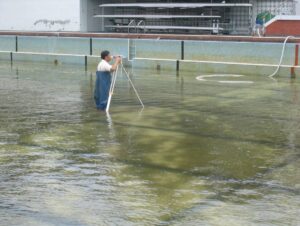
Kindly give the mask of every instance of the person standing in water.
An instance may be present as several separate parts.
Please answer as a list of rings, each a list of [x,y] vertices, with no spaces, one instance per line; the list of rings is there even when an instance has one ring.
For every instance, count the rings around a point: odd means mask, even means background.
[[[109,51],[105,50],[106,51],[101,52],[101,59],[102,59],[97,68],[96,76],[96,80],[94,96],[96,106],[98,110],[105,111],[107,106],[109,95],[110,88],[111,84],[111,76],[112,78],[111,72],[112,72],[116,71],[118,66],[121,62],[121,57],[117,57],[115,58],[115,62],[112,66],[108,63],[112,61],[113,57],[111,56]]]

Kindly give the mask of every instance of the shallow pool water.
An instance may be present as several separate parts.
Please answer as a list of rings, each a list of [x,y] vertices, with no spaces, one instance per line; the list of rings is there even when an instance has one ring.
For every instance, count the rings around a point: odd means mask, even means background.
[[[136,98],[125,77],[120,74],[112,104],[110,117],[95,110],[93,102],[93,85],[95,78],[92,72],[87,72],[76,66],[58,66],[21,63],[17,65],[1,62],[0,69],[0,225],[182,225],[300,225],[300,81],[281,77],[276,81],[263,77],[249,76],[237,77],[222,77],[222,81],[246,80],[254,83],[219,83],[216,76],[204,82],[195,79],[199,74],[186,73],[178,74],[160,71],[129,70],[146,107],[142,112]]]

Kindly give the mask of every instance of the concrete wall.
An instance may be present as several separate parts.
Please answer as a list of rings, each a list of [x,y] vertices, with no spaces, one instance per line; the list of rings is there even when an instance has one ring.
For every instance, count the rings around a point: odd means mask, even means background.
[[[47,53],[70,54],[85,55],[89,55],[90,53],[90,39],[88,38],[75,38],[67,37],[69,38],[63,37],[65,38],[57,37],[40,37],[20,36],[22,37],[18,37],[18,51],[20,52],[24,52]]]
[[[113,39],[66,37],[29,36],[0,36],[0,60],[11,60],[11,58],[15,61],[38,62],[61,64],[76,64],[89,66],[93,71],[100,60],[100,52],[106,49],[115,55],[122,55],[126,57],[128,56],[128,39]],[[124,60],[124,64],[126,65],[128,61]]]
[[[84,55],[88,56],[91,55],[96,56],[100,56],[101,51],[105,50],[109,50],[113,55],[121,55],[127,57],[128,55],[128,39],[106,38],[90,38],[68,37],[58,37],[36,36],[0,36],[0,51],[23,52],[41,53],[62,54]]]
[[[22,62],[41,63],[53,63],[56,65],[68,64],[81,65],[83,66],[85,63],[85,57],[83,56],[68,55],[50,54],[30,53],[13,53],[12,57],[14,61],[18,62]]]
[[[9,52],[0,52],[0,61],[10,61],[11,59],[11,53]]]
[[[275,71],[280,59],[282,48],[282,43],[269,43],[247,42],[227,42],[205,41],[184,41],[182,46],[180,41],[175,42],[163,41],[154,41],[137,40],[136,50],[137,54],[133,64],[134,67],[140,69],[146,69],[166,71],[182,71],[199,74],[208,73],[231,73],[236,74],[259,75],[265,76],[270,74]],[[287,44],[283,60],[284,68],[280,69],[279,73],[285,76],[288,76],[295,61],[295,44]],[[299,74],[300,67],[295,70]]]
[[[16,37],[14,36],[0,36],[0,51],[15,51],[16,49]]]
[[[101,14],[101,9],[99,6],[101,2],[98,0],[80,0],[80,22],[81,20],[80,26],[80,30],[83,32],[95,32],[104,31],[103,23],[103,19],[99,18],[94,18],[94,14],[95,15]]]
[[[101,51],[108,50],[110,51],[112,55],[121,55],[125,57],[129,56],[128,55],[128,40],[126,39],[111,39],[97,38],[93,38],[92,41],[92,55],[100,56]]]
[[[137,40],[102,38],[57,37],[17,36],[0,36],[0,60],[26,61],[35,62],[44,62],[58,64],[78,64],[87,67],[90,65],[92,70],[95,70],[97,64],[100,60],[100,52],[105,49],[110,50],[112,54],[118,54],[126,56],[130,55],[135,56],[133,62],[133,66],[137,68],[174,71],[180,70],[196,73],[217,73],[260,74],[265,75],[275,69],[279,62],[282,48],[282,43],[239,42],[205,41],[144,40],[138,39]],[[287,44],[283,62],[287,71],[294,66],[295,58],[295,48],[296,44]],[[132,51],[136,52],[134,55]]]
[[[136,57],[143,58],[150,58],[169,59],[181,59],[181,41],[171,40],[135,40]]]
[[[208,61],[231,62],[257,64],[278,64],[281,55],[282,47],[282,43],[270,43],[248,42],[230,42],[208,41],[183,41],[183,45],[181,41],[155,40],[136,40],[136,58],[149,58],[177,60],[200,61]],[[294,62],[295,48],[295,44],[287,44],[283,64],[292,65]]]
[[[185,52],[184,57],[185,60],[208,61],[233,62],[245,63],[264,64],[278,64],[281,55],[282,47],[282,43],[266,43],[244,42],[222,42],[208,41],[204,42],[192,41],[184,41],[184,48]],[[287,44],[285,55],[284,59],[283,64],[294,64],[294,44]]]
[[[0,30],[15,30],[38,31],[80,31],[80,0],[23,0],[25,1],[17,0],[0,0]]]

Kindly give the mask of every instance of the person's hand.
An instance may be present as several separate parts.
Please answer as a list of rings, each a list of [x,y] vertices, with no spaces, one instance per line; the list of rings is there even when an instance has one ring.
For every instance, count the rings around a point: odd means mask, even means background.
[[[116,58],[116,63],[120,64],[122,60],[123,59],[119,56],[117,57]]]

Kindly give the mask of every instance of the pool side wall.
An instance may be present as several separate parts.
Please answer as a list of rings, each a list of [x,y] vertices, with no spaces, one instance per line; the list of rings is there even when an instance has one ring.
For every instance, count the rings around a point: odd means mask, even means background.
[[[172,71],[187,71],[193,73],[213,73],[260,74],[264,75],[275,70],[280,58],[282,47],[282,43],[276,42],[254,42],[232,41],[210,41],[202,40],[198,41],[188,40],[135,39],[117,38],[77,37],[31,36],[0,35],[0,60],[24,61],[29,62],[40,62],[58,64],[77,64],[85,66],[88,69],[94,70],[97,64],[100,60],[100,52],[103,50],[110,50],[113,55],[122,55],[127,58],[130,57],[132,66],[139,69],[161,70]],[[288,43],[284,55],[283,63],[286,73],[294,66],[296,57],[295,52],[296,43]],[[296,73],[299,69],[296,66]]]

